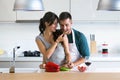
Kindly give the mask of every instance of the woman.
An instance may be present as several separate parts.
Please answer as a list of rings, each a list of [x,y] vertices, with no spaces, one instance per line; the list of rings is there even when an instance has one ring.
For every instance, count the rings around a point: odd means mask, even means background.
[[[52,12],[48,12],[43,16],[44,17],[40,19],[40,23],[39,27],[40,33],[36,38],[36,42],[38,47],[40,51],[43,55],[43,64],[39,66],[42,68],[43,68],[45,67],[45,63],[49,61],[51,61],[61,66],[67,62],[67,63],[70,62],[70,56],[68,44],[68,40],[66,35],[65,34],[61,34],[55,41],[54,38],[53,34],[56,30],[58,22],[58,18],[57,15]],[[62,42],[63,44],[60,43]]]

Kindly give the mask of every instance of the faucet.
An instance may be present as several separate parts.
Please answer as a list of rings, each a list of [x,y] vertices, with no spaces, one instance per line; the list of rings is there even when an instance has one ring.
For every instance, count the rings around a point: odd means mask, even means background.
[[[15,73],[15,55],[16,49],[19,49],[20,47],[21,46],[16,46],[18,47],[13,48],[13,56],[12,65],[10,66],[9,73]]]

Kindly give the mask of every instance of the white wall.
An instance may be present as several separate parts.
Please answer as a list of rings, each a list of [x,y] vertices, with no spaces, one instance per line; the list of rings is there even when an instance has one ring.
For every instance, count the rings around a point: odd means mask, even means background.
[[[82,32],[83,32],[86,36],[89,44],[90,42],[90,34],[95,34],[97,44],[97,48],[99,52],[101,50],[101,46],[105,41],[108,45],[109,51],[109,53],[120,53],[120,35],[119,37],[120,31],[120,23],[118,22],[107,22],[109,23],[105,22],[98,22],[94,23],[79,23],[79,24],[77,23],[72,26],[75,26],[76,29]]]
[[[38,25],[40,24],[34,23],[0,23],[0,48],[3,49],[8,52],[11,52],[13,48],[19,45],[21,46],[19,47],[21,47],[19,51],[30,50],[36,50],[38,49],[36,44],[35,42],[35,38],[39,33]]]
[[[0,23],[0,48],[6,50],[4,51],[10,52],[15,46],[19,45],[21,46],[20,50],[22,51],[27,50],[38,50],[37,46],[35,42],[35,38],[39,33],[38,27],[39,23]],[[109,52],[112,53],[120,53],[120,35],[119,37],[120,31],[120,23],[115,22],[109,23],[104,23],[100,22],[102,23],[75,23],[73,24],[73,28],[74,28],[84,33],[87,38],[89,44],[90,36],[90,34],[95,34],[96,39],[97,43],[98,50],[99,50],[99,46],[101,46],[101,45],[105,40],[106,44],[107,42],[109,46]]]

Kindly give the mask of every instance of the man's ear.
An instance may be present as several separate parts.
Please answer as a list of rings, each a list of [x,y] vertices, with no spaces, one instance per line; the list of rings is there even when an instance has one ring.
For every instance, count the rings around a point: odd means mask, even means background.
[[[72,20],[70,20],[71,24],[73,23]]]

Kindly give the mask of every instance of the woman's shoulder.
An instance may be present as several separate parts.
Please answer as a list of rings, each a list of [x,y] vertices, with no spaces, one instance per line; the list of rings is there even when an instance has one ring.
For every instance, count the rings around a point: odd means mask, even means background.
[[[43,39],[43,35],[41,34],[40,34],[36,36],[36,39],[41,39],[39,40]]]

